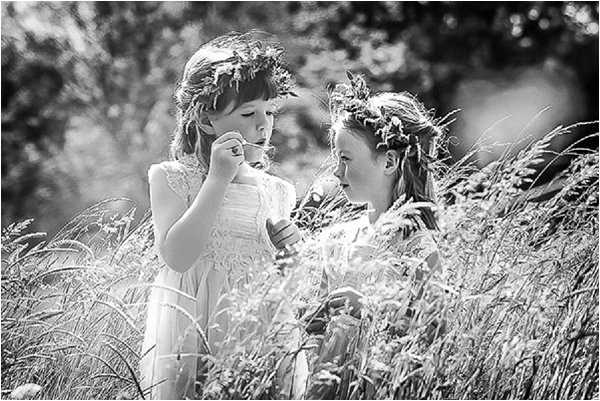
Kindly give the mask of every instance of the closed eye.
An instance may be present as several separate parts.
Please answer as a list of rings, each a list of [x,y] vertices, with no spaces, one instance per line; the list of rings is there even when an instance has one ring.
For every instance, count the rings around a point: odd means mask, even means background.
[[[249,112],[240,114],[244,117],[250,117],[254,115],[256,113],[254,112]],[[266,115],[270,116],[274,116],[275,113],[272,111],[266,111]]]

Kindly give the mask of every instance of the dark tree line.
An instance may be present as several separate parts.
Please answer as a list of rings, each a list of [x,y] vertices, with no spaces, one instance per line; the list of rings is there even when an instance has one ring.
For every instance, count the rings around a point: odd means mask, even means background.
[[[292,10],[302,15],[306,23],[300,26],[299,33],[324,38],[319,42],[321,50],[345,49],[351,61],[360,58],[360,50],[367,43],[375,49],[381,49],[388,45],[401,42],[407,45],[405,65],[400,69],[377,69],[366,63],[358,64],[374,85],[395,90],[407,90],[419,94],[425,103],[445,112],[455,107],[451,102],[456,86],[463,78],[478,74],[482,70],[500,70],[539,63],[552,57],[573,70],[585,91],[585,120],[598,119],[598,7],[597,3],[533,2],[355,2],[348,3],[322,2],[311,4],[298,2],[291,5]],[[372,74],[373,70],[386,72],[376,75]]]
[[[144,200],[146,167],[162,155],[169,138],[156,138],[156,131],[168,132],[172,127],[171,93],[187,57],[204,41],[231,30],[262,29],[276,34],[288,50],[290,66],[297,73],[299,84],[325,97],[327,85],[343,77],[331,71],[344,67],[363,73],[376,89],[412,91],[442,114],[458,107],[452,104],[453,94],[461,80],[483,70],[497,70],[534,64],[553,58],[571,69],[585,90],[585,120],[598,119],[598,3],[536,2],[453,3],[449,2],[195,2],[187,3],[155,2],[44,2],[40,3],[2,3],[2,226],[21,218],[35,217],[46,223],[40,227],[50,231],[86,205],[76,201],[89,189],[62,156],[66,132],[73,127],[88,127],[77,134],[88,135],[88,131],[99,130],[122,162],[120,173],[134,177],[135,195]],[[322,102],[309,99],[293,108],[288,116],[290,131],[280,136],[279,159],[304,150],[308,140],[325,146]],[[109,168],[98,161],[93,167],[97,170]],[[39,23],[28,23],[34,16]]]

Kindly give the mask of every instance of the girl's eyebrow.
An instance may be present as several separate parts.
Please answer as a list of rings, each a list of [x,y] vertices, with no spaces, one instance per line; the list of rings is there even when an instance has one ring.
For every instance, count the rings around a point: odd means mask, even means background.
[[[242,108],[248,108],[257,107],[256,103],[255,102],[257,101],[250,101],[244,103],[239,106],[240,110]],[[276,108],[276,105],[271,103],[268,104],[269,107]]]
[[[250,100],[245,102],[240,105],[240,107],[249,107],[256,106],[256,102],[259,100],[257,99],[253,100]]]

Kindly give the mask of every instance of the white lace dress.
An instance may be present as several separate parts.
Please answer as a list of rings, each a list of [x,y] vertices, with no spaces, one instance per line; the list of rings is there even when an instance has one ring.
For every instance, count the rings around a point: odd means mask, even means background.
[[[218,347],[227,329],[227,318],[225,313],[216,313],[227,306],[220,297],[227,291],[238,288],[251,280],[255,271],[262,269],[273,260],[276,250],[269,239],[266,229],[266,221],[269,217],[275,222],[283,218],[288,218],[295,203],[295,190],[291,184],[265,173],[260,173],[257,185],[230,183],[226,190],[223,203],[217,215],[208,244],[192,268],[183,273],[178,273],[164,265],[155,279],[149,300],[145,334],[140,365],[143,388],[152,388],[152,399],[179,399],[193,396],[199,361],[199,356],[207,353],[207,345],[212,349]],[[165,171],[169,187],[190,206],[204,181],[202,171],[195,157],[191,156],[177,161],[166,161],[155,166]]]

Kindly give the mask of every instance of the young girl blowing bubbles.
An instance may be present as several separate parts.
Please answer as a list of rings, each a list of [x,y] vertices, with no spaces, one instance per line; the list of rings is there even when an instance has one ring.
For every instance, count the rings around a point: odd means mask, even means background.
[[[417,99],[408,93],[383,93],[372,95],[362,77],[348,73],[350,83],[337,85],[330,96],[332,118],[331,137],[332,151],[336,164],[333,172],[349,201],[358,204],[367,204],[367,212],[357,219],[332,228],[330,234],[339,239],[341,234],[347,251],[336,251],[337,256],[332,268],[323,272],[320,289],[326,293],[322,306],[308,323],[307,332],[314,334],[325,333],[314,366],[314,373],[307,394],[308,399],[347,398],[350,370],[341,367],[348,363],[353,348],[360,344],[360,321],[363,295],[361,287],[368,288],[369,277],[374,277],[376,283],[387,279],[398,280],[398,276],[386,276],[387,273],[376,267],[368,272],[369,260],[377,253],[388,252],[381,260],[402,258],[420,263],[413,271],[415,282],[420,282],[431,272],[441,270],[437,248],[432,232],[438,228],[433,209],[435,198],[431,165],[435,150],[435,138],[442,132],[431,116]],[[316,380],[322,368],[331,371],[331,367],[342,378],[341,382]],[[409,216],[410,225],[398,212],[410,199],[419,212]],[[415,299],[421,297],[418,289]]]
[[[252,281],[254,271],[272,261],[276,252],[299,240],[298,229],[287,220],[295,203],[295,191],[292,185],[259,169],[266,161],[265,150],[268,146],[273,128],[274,99],[291,93],[291,75],[283,68],[282,49],[259,32],[244,34],[234,33],[219,37],[203,45],[186,64],[181,81],[176,91],[177,125],[171,147],[172,160],[151,166],[149,173],[151,205],[156,248],[164,265],[156,279],[150,296],[141,365],[143,387],[152,389],[152,398],[175,399],[194,396],[198,368],[202,369],[202,355],[215,350],[227,331],[228,323],[224,293]]]

